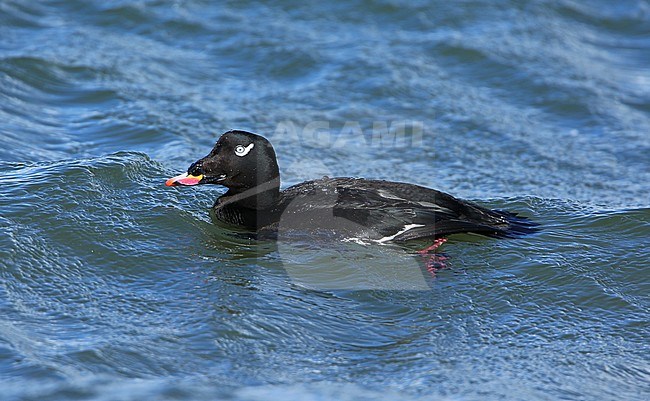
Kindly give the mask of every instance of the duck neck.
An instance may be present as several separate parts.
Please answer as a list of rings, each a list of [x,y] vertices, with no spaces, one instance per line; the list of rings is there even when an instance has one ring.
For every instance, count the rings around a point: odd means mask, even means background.
[[[227,205],[231,205],[256,210],[261,210],[270,208],[277,204],[280,194],[280,178],[277,176],[272,179],[253,187],[231,188],[217,200],[216,206],[222,207]]]

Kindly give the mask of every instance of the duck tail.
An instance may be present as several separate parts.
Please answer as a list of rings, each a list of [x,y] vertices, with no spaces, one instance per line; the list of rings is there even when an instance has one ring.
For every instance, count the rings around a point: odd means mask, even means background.
[[[497,212],[503,215],[507,220],[509,224],[507,228],[501,232],[502,236],[508,238],[516,238],[536,233],[540,231],[540,225],[526,217],[521,216],[516,213],[498,210]]]

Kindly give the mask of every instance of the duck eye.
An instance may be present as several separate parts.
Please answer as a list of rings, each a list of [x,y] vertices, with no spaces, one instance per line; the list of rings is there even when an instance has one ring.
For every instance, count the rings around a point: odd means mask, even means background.
[[[250,151],[254,146],[254,145],[252,142],[251,144],[246,147],[245,147],[242,145],[237,145],[235,148],[235,154],[238,156],[242,157],[248,154]]]

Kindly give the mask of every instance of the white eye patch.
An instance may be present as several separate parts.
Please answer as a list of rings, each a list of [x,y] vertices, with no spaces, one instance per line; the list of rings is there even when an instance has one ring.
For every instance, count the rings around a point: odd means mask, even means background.
[[[254,146],[254,144],[252,143],[245,147],[242,145],[237,145],[235,148],[235,155],[239,156],[240,157],[246,156]]]

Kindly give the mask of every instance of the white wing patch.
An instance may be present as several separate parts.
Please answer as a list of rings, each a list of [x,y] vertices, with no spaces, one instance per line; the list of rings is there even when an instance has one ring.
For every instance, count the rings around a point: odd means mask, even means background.
[[[377,241],[377,242],[382,243],[389,241],[402,234],[414,228],[419,227],[424,227],[424,225],[420,224],[410,224],[405,226],[404,227],[404,228],[395,234],[390,236],[384,237],[378,240]]]
[[[242,145],[237,145],[235,149],[235,155],[241,157],[246,156],[254,146],[254,143],[252,143],[245,147]]]

